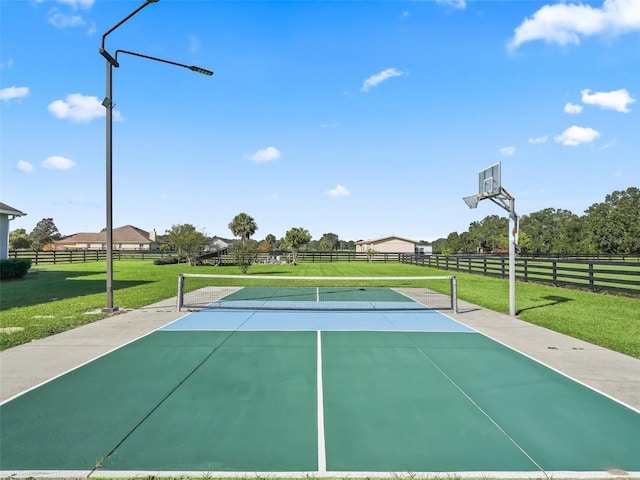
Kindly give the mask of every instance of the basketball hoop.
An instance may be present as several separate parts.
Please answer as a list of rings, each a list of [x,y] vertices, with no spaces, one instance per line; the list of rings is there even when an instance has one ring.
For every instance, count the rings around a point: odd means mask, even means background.
[[[516,317],[515,302],[515,258],[518,238],[519,222],[519,218],[515,211],[515,199],[502,187],[501,180],[501,163],[498,163],[480,171],[478,175],[478,193],[468,196],[462,198],[470,209],[476,209],[480,200],[488,199],[502,208],[509,212],[509,220],[511,228],[511,237],[509,243],[509,303],[510,315]]]
[[[480,195],[478,194],[468,196],[464,197],[463,198],[464,201],[470,209],[474,209],[478,207],[477,206],[480,200]]]

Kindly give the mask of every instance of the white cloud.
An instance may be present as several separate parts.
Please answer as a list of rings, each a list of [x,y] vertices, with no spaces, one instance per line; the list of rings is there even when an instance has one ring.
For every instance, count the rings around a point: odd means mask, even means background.
[[[613,147],[616,146],[617,142],[617,140],[615,139],[600,147],[600,150],[605,150]]]
[[[565,130],[562,134],[559,135],[553,138],[558,143],[560,143],[566,146],[578,146],[582,144],[591,142],[600,136],[600,132],[588,127],[580,127],[574,125]]]
[[[338,123],[323,123],[322,125],[321,123],[321,128],[337,128],[341,125]]]
[[[43,167],[48,169],[59,170],[68,170],[74,167],[76,164],[71,160],[61,156],[50,156],[42,163]]]
[[[528,139],[528,142],[534,144],[542,144],[547,142],[549,136],[545,135],[541,137],[533,137]]]
[[[593,7],[585,4],[559,3],[543,6],[531,17],[524,20],[522,24],[515,29],[513,38],[508,42],[508,48],[514,50],[524,43],[537,40],[542,40],[548,43],[555,43],[563,46],[569,44],[579,44],[581,36],[605,35],[616,36],[635,30],[640,30],[640,2],[636,0],[605,0],[601,8]]]
[[[79,8],[80,9],[90,9],[93,5],[95,0],[57,0],[58,2],[59,3],[67,5],[73,8],[74,10]]]
[[[88,25],[87,32],[90,35],[96,32],[95,24],[91,22],[88,24],[84,17],[76,13],[79,10],[88,10],[94,5],[94,0],[57,0],[58,3],[65,6],[66,8],[59,9],[55,7],[51,8],[48,13],[48,22],[55,27],[60,29],[78,27],[83,27]]]
[[[628,105],[637,101],[632,98],[626,89],[621,89],[609,92],[598,92],[590,93],[590,89],[585,89],[581,91],[582,95],[582,102],[586,104],[595,105],[605,109],[612,109],[621,112],[626,113],[630,112]]]
[[[264,163],[272,161],[281,157],[281,152],[276,148],[272,146],[267,147],[267,148],[259,150],[255,153],[248,156],[249,159],[257,163]]]
[[[346,196],[349,196],[351,193],[347,188],[339,184],[335,187],[335,188],[326,192],[327,195],[334,198]]]
[[[584,108],[580,105],[578,105],[570,103],[566,103],[564,109],[565,113],[572,114],[580,114]]]
[[[10,59],[3,63],[0,63],[0,68],[9,68],[13,67],[14,63],[13,59],[10,58]]]
[[[22,98],[28,96],[29,92],[29,87],[18,87],[12,86],[14,87],[9,87],[0,89],[0,100],[5,101],[17,98]]]
[[[371,88],[376,86],[382,82],[389,79],[393,77],[405,75],[405,72],[399,71],[394,68],[389,68],[371,76],[365,80],[361,88],[361,91],[366,92],[370,90]]]
[[[93,96],[87,96],[77,93],[68,95],[65,100],[57,100],[53,102],[48,106],[48,110],[57,118],[62,119],[67,119],[78,122],[89,122],[96,118],[102,117],[106,115],[106,111],[104,107],[97,97]],[[114,113],[114,118],[119,116]]]
[[[188,51],[192,54],[196,54],[201,51],[201,46],[202,42],[201,42],[200,38],[194,35],[189,35],[187,36],[188,46]]]
[[[48,20],[50,24],[59,29],[71,27],[78,27],[86,25],[85,20],[81,16],[75,15],[70,15],[62,13],[56,11],[52,11],[49,15]]]
[[[26,161],[20,160],[16,163],[16,168],[21,171],[26,172],[30,172],[34,170],[34,168],[32,164]]]
[[[504,147],[500,149],[500,153],[504,156],[513,156],[515,153],[516,152],[516,148],[512,146],[507,146],[509,147]]]
[[[465,9],[466,7],[466,0],[436,0],[436,2],[445,6],[457,9]]]

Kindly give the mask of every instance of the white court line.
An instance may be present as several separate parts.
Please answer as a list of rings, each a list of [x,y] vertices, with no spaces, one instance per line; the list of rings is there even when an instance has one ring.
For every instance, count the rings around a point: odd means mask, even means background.
[[[322,353],[321,330],[317,330],[317,429],[318,437],[317,441],[318,445],[318,473],[323,476],[326,472],[326,457],[325,442],[324,419],[323,385],[322,376]]]
[[[452,478],[485,479],[491,478],[508,480],[517,479],[529,480],[534,479],[565,479],[600,480],[607,479],[618,480],[622,477],[626,480],[636,479],[640,478],[640,472],[634,471],[621,473],[616,471],[549,471],[545,473],[534,471],[482,471],[410,472],[350,471],[330,471],[323,474],[324,478],[352,479],[363,478],[380,478],[396,480],[428,479],[439,480]],[[311,471],[250,471],[246,472],[238,471],[128,471],[102,470],[93,472],[78,470],[63,471],[59,470],[6,470],[0,472],[0,478],[42,478],[49,479],[72,478],[141,478],[146,477],[201,478],[222,478],[243,480],[255,478],[286,478],[306,480],[321,472]]]

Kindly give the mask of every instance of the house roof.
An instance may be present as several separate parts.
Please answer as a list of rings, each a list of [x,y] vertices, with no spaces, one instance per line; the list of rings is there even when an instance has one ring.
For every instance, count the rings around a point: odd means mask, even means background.
[[[138,244],[153,243],[148,232],[130,225],[123,226],[113,229],[113,241],[119,243],[134,243]],[[97,243],[102,242],[102,243],[106,242],[106,231],[96,233],[91,233],[83,232],[74,234],[63,239],[55,243],[88,243],[92,242]]]
[[[357,242],[356,241],[356,245],[361,245],[365,244],[378,243],[395,239],[400,240],[411,243],[417,243],[413,240],[402,237],[396,236],[385,236],[387,237],[382,237],[374,239],[365,240],[361,240]]]
[[[27,214],[4,203],[0,202],[0,214],[19,216],[24,216]]]

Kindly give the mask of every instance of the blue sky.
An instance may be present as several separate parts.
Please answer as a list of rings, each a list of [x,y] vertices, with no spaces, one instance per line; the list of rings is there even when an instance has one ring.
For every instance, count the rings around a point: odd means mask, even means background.
[[[640,0],[612,0],[577,3],[545,1],[222,1],[162,0],[147,6],[106,38],[106,50],[113,55],[118,48],[215,71],[211,78],[182,68],[121,54],[113,76],[113,226],[130,224],[162,234],[174,224],[191,223],[209,235],[231,236],[227,225],[237,213],[248,212],[258,223],[257,240],[270,233],[281,238],[291,227],[306,227],[315,239],[330,231],[349,241],[394,235],[429,241],[468,229],[469,224],[491,214],[507,215],[492,202],[481,202],[476,210],[468,210],[461,197],[477,192],[477,173],[484,168],[502,161],[502,184],[515,198],[520,216],[549,207],[580,213],[612,192],[640,184]],[[29,214],[13,221],[10,229],[23,228],[29,233],[40,219],[51,217],[63,235],[100,231],[105,224],[105,60],[98,51],[104,33],[144,2],[119,0],[0,0],[1,201]]]

